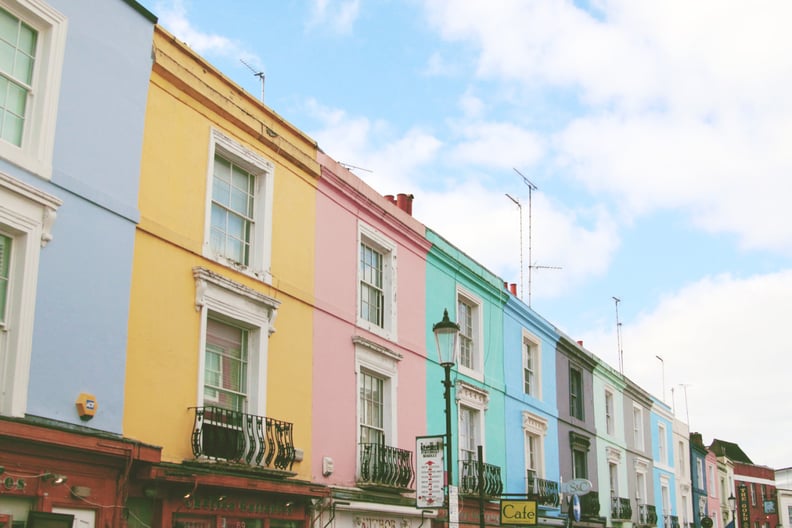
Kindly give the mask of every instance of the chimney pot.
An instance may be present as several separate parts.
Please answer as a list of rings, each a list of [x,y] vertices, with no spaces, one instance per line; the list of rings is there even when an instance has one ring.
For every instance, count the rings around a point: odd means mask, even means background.
[[[517,284],[515,283],[511,283],[509,286],[510,292],[514,295],[516,296],[517,294]]]
[[[577,343],[580,347],[583,347],[583,340],[578,340]]]
[[[405,212],[410,215],[412,215],[412,202],[414,197],[412,194],[400,193],[397,196],[397,206]]]

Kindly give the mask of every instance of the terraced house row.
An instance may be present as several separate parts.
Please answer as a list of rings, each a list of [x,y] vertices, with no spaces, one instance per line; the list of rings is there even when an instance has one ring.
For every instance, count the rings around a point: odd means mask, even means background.
[[[728,495],[754,490],[738,497],[740,508],[775,498],[774,479],[728,441],[707,447],[657,398],[602,361],[520,301],[514,288],[412,216],[413,197],[406,188],[382,197],[320,149],[316,142],[241,88],[157,24],[155,15],[133,0],[0,0],[0,471],[0,527],[420,528],[424,526],[502,525],[502,500],[529,501],[537,510],[520,520],[544,526],[689,528],[730,523]],[[426,476],[418,439],[431,438],[445,452],[446,419],[451,433],[450,485]],[[459,325],[453,367],[438,358],[434,327],[446,314]],[[776,528],[757,515],[746,528]]]

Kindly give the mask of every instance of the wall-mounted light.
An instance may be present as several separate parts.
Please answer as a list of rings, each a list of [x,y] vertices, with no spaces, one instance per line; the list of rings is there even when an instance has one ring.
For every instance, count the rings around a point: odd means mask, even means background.
[[[190,499],[195,493],[197,489],[198,485],[197,478],[194,482],[192,489],[183,495],[183,498],[186,500]]]
[[[49,472],[42,475],[41,478],[43,482],[51,481],[51,485],[59,485],[65,483],[69,477],[65,476],[66,475],[50,473]]]

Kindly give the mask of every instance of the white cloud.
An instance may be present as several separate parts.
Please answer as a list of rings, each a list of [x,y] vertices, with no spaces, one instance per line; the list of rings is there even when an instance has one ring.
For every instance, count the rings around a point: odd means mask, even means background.
[[[792,84],[792,36],[785,23],[792,15],[792,4],[780,0],[761,3],[704,1],[691,5],[686,1],[615,0],[598,4],[602,10],[594,15],[569,2],[505,0],[492,7],[478,2],[424,2],[429,19],[447,40],[469,42],[478,47],[478,76],[490,80],[517,81],[529,89],[570,89],[580,96],[585,111],[566,124],[556,138],[557,167],[596,191],[611,195],[615,202],[627,207],[625,221],[635,214],[648,214],[659,208],[680,208],[700,230],[737,235],[743,248],[761,248],[792,255],[792,223],[779,221],[786,216],[786,198],[792,191],[792,151],[787,147],[792,133],[792,100],[787,95]]]
[[[194,26],[190,21],[184,0],[173,0],[166,3],[158,3],[156,9],[158,14],[159,24],[198,53],[210,57],[221,57],[236,60],[242,59],[255,69],[263,70],[263,61],[254,53],[249,50],[240,42],[222,35],[204,32]]]
[[[622,325],[625,375],[659,398],[663,390],[663,365],[665,369],[666,402],[672,404],[672,388],[677,415],[684,420],[689,411],[691,430],[703,432],[706,442],[715,437],[737,442],[755,462],[776,467],[788,467],[788,441],[784,433],[792,429],[792,408],[782,403],[792,400],[792,388],[787,379],[792,369],[792,350],[783,333],[792,309],[792,270],[743,278],[726,275],[704,278],[671,294],[650,312]],[[584,341],[587,348],[616,367],[618,360],[614,323],[613,328],[597,329],[585,334]],[[688,398],[687,407],[683,396],[686,389]]]
[[[360,0],[345,0],[341,1],[331,0],[314,0],[312,8],[312,12],[307,24],[309,28],[322,27],[331,30],[331,32],[339,34],[347,34],[351,32],[359,15],[360,9]]]
[[[471,164],[496,168],[507,169],[518,166],[528,166],[533,165],[543,156],[543,148],[542,141],[534,132],[510,123],[482,122],[474,122],[466,121],[455,125],[455,132],[461,136],[461,140],[452,150],[451,155],[454,162],[461,164]]]

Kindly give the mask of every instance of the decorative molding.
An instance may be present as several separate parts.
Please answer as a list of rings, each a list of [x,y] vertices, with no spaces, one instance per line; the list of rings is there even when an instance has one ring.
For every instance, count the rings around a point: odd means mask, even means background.
[[[468,406],[477,408],[481,410],[485,410],[488,408],[489,398],[489,393],[483,389],[462,381],[457,381],[456,386],[456,400]]]
[[[197,311],[207,307],[232,315],[243,314],[248,317],[239,317],[258,321],[263,328],[266,324],[269,336],[275,332],[274,322],[277,314],[277,310],[281,302],[264,294],[203,267],[194,267],[193,271],[196,287],[195,307]]]
[[[643,473],[647,473],[650,467],[650,462],[646,460],[638,458],[635,458],[633,462],[634,468],[637,471]]]
[[[590,448],[591,442],[590,438],[574,431],[569,431],[570,444],[572,449],[576,449],[588,451]]]
[[[367,348],[372,351],[376,352],[396,361],[400,361],[404,358],[401,353],[394,351],[362,336],[354,335],[352,338],[352,342],[356,345]]]
[[[527,411],[523,411],[522,415],[523,427],[524,431],[538,435],[545,436],[547,432],[548,426],[547,420],[539,417]]]
[[[614,448],[610,446],[606,446],[606,456],[609,463],[617,464],[620,463],[622,456],[621,450]]]

